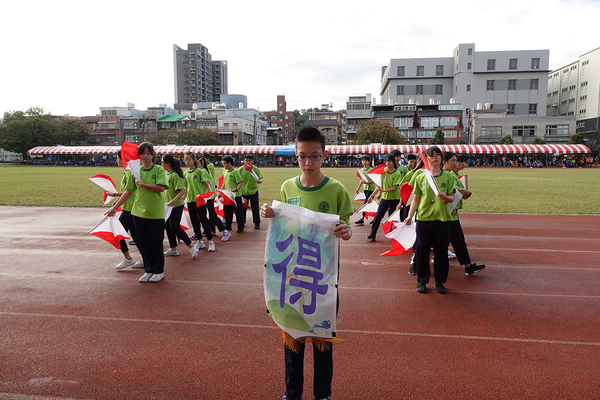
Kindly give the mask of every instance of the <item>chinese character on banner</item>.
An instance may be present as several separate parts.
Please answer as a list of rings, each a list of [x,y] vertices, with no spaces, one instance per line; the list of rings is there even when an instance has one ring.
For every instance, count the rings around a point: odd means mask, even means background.
[[[304,208],[274,201],[272,206],[275,216],[271,221],[267,234],[264,281],[265,299],[269,313],[280,328],[295,339],[310,337],[331,339],[335,338],[339,244],[339,239],[332,236],[332,231],[339,222],[337,215],[314,212]]]

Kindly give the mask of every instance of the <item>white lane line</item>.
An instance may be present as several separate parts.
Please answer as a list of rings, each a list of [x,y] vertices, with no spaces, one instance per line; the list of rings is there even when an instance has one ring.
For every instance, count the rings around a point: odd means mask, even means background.
[[[199,326],[253,329],[263,329],[274,330],[279,328],[273,325],[240,324],[193,321],[162,320],[106,317],[66,315],[41,314],[35,313],[0,312],[0,315],[16,317],[49,318],[55,318],[79,320],[120,322],[152,323],[155,324],[167,324]],[[600,346],[600,342],[589,342],[537,339],[498,337],[463,335],[433,334],[409,332],[385,331],[372,331],[345,329],[340,329],[339,332],[366,335],[371,335],[408,336],[412,337],[433,338],[468,340],[495,341],[517,342],[526,343],[567,345],[586,346]]]

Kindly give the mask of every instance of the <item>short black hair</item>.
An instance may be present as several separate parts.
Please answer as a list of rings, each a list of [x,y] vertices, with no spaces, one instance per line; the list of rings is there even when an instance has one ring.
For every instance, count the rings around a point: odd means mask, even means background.
[[[416,154],[411,154],[413,153],[407,155],[407,160],[416,160],[417,158]]]
[[[254,160],[254,156],[250,154],[246,154],[243,159],[249,159]]]
[[[209,158],[211,157],[210,153],[206,152],[204,152],[203,155],[204,158]]]
[[[371,158],[369,156],[365,155],[361,157],[361,160],[367,161],[371,162]]]
[[[443,162],[448,162],[452,157],[456,156],[455,153],[451,152],[445,152],[442,158]]]
[[[396,157],[393,153],[393,152],[386,155],[385,161],[392,161],[394,163],[394,167],[397,168]]]
[[[296,138],[296,143],[301,142],[319,142],[323,151],[325,151],[326,143],[325,137],[322,132],[317,129],[313,127],[304,127],[297,133]]]
[[[458,154],[460,155],[457,155],[457,161],[460,162],[466,162],[467,160],[467,159],[466,155],[462,154]]]
[[[224,155],[223,157],[222,155],[222,161],[226,163],[230,163],[233,164],[233,160],[232,156],[228,155]]]
[[[156,156],[155,149],[154,151],[154,147],[151,143],[147,142],[144,142],[140,144],[138,148],[138,155],[140,155],[144,153],[147,148],[152,156]]]
[[[391,152],[391,153],[394,157],[398,157],[402,156],[402,152],[400,152],[400,151],[396,149]]]

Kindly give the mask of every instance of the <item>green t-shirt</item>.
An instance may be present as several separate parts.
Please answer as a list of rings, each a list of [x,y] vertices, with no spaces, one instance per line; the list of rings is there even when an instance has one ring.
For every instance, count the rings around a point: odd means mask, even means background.
[[[290,204],[303,207],[313,211],[337,215],[349,226],[350,216],[354,213],[351,199],[346,189],[341,183],[334,179],[326,176],[324,180],[318,186],[309,188],[303,186],[300,182],[300,176],[286,180],[281,187],[281,201]]]
[[[420,169],[416,171],[410,170],[403,176],[401,183],[408,182],[410,182],[415,173],[417,173],[421,171]]]
[[[255,194],[258,190],[259,185],[256,180],[252,175],[246,168],[243,164],[238,170],[244,182],[240,190],[242,196],[250,196]],[[262,179],[263,177],[260,171],[256,166],[252,165],[252,169],[259,179]]]
[[[377,186],[376,185],[371,179],[368,175],[368,173],[372,171],[374,169],[371,167],[364,168],[364,167],[360,169],[370,183],[368,184],[363,184],[362,186],[362,190],[365,191],[374,191]]]
[[[224,180],[223,189],[229,189],[229,190],[237,188],[238,184],[243,181],[242,177],[237,169],[234,168],[230,171],[223,167],[222,174]],[[241,197],[241,191],[236,192],[236,197]]]
[[[125,170],[124,174],[121,181],[119,191],[123,192],[127,190],[127,184],[128,180],[134,180],[135,182],[135,178],[130,170]],[[135,201],[135,196],[130,196],[128,200],[120,207],[124,211],[131,212],[133,205]]]
[[[167,174],[168,189],[165,192],[165,203],[172,201],[178,194],[180,190],[186,189],[186,182],[185,178],[180,177],[176,172],[172,171]],[[184,205],[184,201],[185,197],[181,197],[172,207],[178,207]]]
[[[215,168],[213,163],[209,162],[207,162],[207,168],[209,172],[209,176],[213,190],[216,188],[216,181],[217,181]]]
[[[203,168],[196,168],[191,171],[187,170],[183,172],[186,180],[187,190],[187,202],[196,202],[196,197],[207,192],[206,183],[204,182],[210,182],[209,172]]]
[[[137,186],[134,178],[127,181],[127,190],[135,194],[135,201],[131,213],[135,216],[147,219],[164,219],[165,214],[164,211],[165,207],[164,196],[164,192],[157,192]],[[165,170],[154,163],[151,168],[147,170],[142,167],[140,169],[140,177],[142,182],[146,184],[152,184],[161,185],[168,189],[168,184]]]
[[[409,169],[404,165],[403,164],[399,164],[397,168],[397,170],[401,173],[402,177],[409,173]]]
[[[388,173],[387,167],[384,168],[384,172],[381,176],[381,185],[383,190],[390,189],[395,185],[397,185],[395,191],[381,193],[381,198],[385,200],[396,200],[400,199],[400,194],[399,190],[403,175],[399,169],[395,169],[393,173]]]
[[[450,220],[454,221],[458,220],[458,210],[463,208],[463,200],[461,199],[457,204],[451,214],[452,219]],[[462,189],[464,189],[464,185],[462,183],[458,178],[459,175],[454,171],[452,171],[452,173],[456,178],[457,182],[457,186],[461,188]]]
[[[443,200],[439,199],[431,188],[424,173],[414,174],[411,180],[410,185],[414,187],[413,194],[420,197],[417,213],[417,221],[440,221],[444,222],[451,221],[451,217],[448,204]],[[457,180],[453,174],[445,171],[441,171],[440,175],[433,177],[436,181],[439,190],[448,195],[454,192]]]

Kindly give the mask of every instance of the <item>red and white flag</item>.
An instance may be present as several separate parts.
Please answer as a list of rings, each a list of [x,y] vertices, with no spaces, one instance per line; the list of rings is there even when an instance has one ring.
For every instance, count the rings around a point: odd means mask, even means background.
[[[97,225],[88,232],[88,234],[96,236],[112,244],[115,248],[120,249],[120,241],[123,239],[130,239],[130,238],[122,225],[119,220],[119,219],[113,216],[114,217],[106,217],[100,221]]]
[[[242,199],[242,203],[243,207],[247,209],[251,209],[251,207],[249,203],[248,199],[242,196],[241,199]]]
[[[252,166],[252,165],[245,163],[244,165],[246,169],[247,170],[251,173],[255,180],[258,181],[260,179],[257,174],[253,171]]]
[[[131,170],[134,175],[136,179],[140,179],[140,171],[141,161],[138,153],[139,149],[137,145],[133,143],[127,142],[123,142],[121,149],[121,156],[123,163],[124,168]]]
[[[106,205],[116,197],[108,195],[108,191],[112,193],[116,192],[116,187],[110,176],[102,174],[97,174],[88,179],[91,182],[102,189],[104,192],[103,205]]]
[[[221,193],[221,202],[223,205],[236,206],[237,204],[235,200],[236,196],[235,193],[228,189],[217,189],[217,192]]]
[[[218,181],[217,189],[222,189],[224,185],[224,176],[221,176]]]
[[[214,203],[214,207],[215,211],[218,216],[224,217],[224,213],[223,204],[220,197],[216,197]]]
[[[365,196],[364,192],[359,192],[354,196],[353,201],[362,201],[366,200],[366,196]]]
[[[208,193],[201,194],[196,196],[196,203],[197,207],[200,207],[206,205],[207,201],[208,200],[216,193],[214,192],[206,192]]]
[[[376,215],[378,207],[378,203],[376,201],[372,201],[370,202],[365,204],[359,208],[356,212],[357,214],[360,213],[365,213],[367,220],[368,218],[369,217],[373,217]]]
[[[412,201],[412,193],[414,189],[415,188],[408,183],[409,182],[405,182],[401,184],[400,189],[400,194],[403,204],[410,206],[410,205]]]
[[[184,231],[190,229],[189,224],[187,220],[186,216],[184,212],[182,212],[182,216],[180,222],[180,226]]]
[[[412,248],[416,239],[416,231],[414,222],[410,225],[406,225],[402,223],[395,223],[396,228],[385,236],[390,239],[392,243],[392,248],[388,251],[379,255],[382,256],[387,256],[398,255],[403,254],[409,252]]]
[[[377,186],[381,187],[381,176],[384,172],[385,166],[385,164],[381,164],[370,171],[367,175]]]
[[[434,192],[435,195],[437,196],[440,192],[437,186],[437,184],[431,172],[428,162],[427,158],[422,152],[420,148],[418,148],[417,151],[423,163],[423,165],[422,170],[430,186]]]
[[[396,209],[390,216],[383,221],[382,222],[382,226],[384,233],[387,232],[391,232],[395,227],[394,223],[399,223],[400,221],[400,210]]]
[[[357,177],[363,181],[368,181],[370,180],[366,177],[361,169],[357,169]]]

